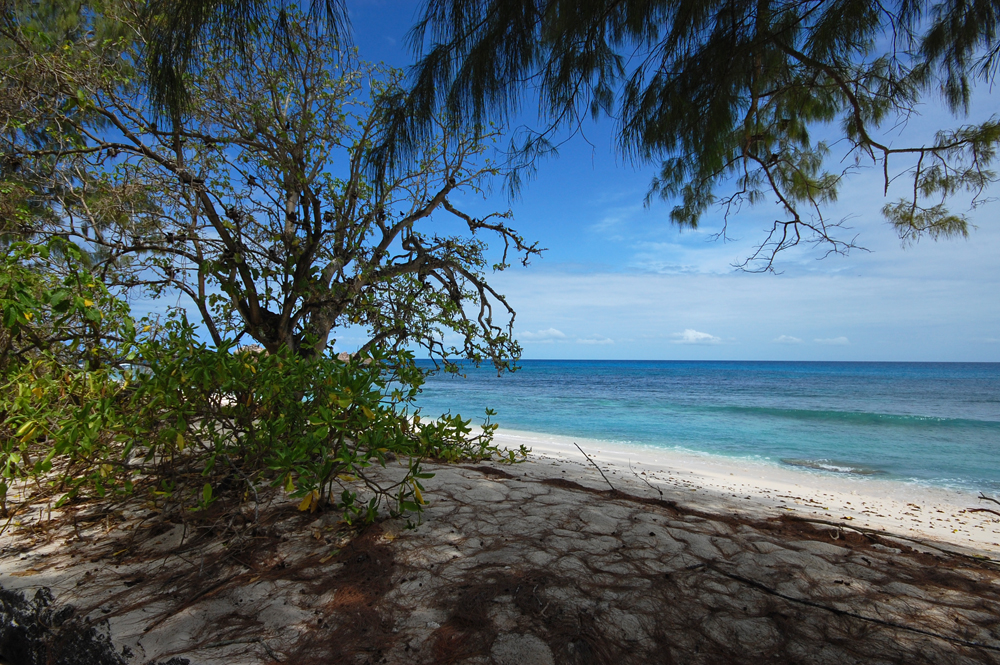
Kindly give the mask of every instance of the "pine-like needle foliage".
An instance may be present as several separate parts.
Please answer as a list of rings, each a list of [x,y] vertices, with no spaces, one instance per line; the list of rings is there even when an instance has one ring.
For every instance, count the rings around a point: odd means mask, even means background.
[[[648,195],[673,200],[672,222],[694,228],[713,204],[721,204],[727,215],[742,205],[776,200],[784,213],[746,267],[770,269],[776,252],[804,241],[823,243],[831,252],[844,252],[854,245],[836,235],[823,215],[823,205],[836,199],[843,173],[826,170],[828,145],[812,138],[818,126],[833,126],[847,142],[849,165],[878,165],[888,186],[896,167],[913,180],[913,194],[883,209],[904,240],[967,233],[967,219],[948,211],[947,198],[961,191],[978,197],[996,177],[990,169],[1000,129],[996,121],[942,131],[927,145],[897,147],[880,138],[879,129],[907,118],[923,98],[940,90],[956,113],[966,108],[974,79],[993,79],[998,59],[998,2],[975,0],[949,0],[940,4],[915,0],[886,4],[857,0],[514,0],[429,0],[410,38],[421,59],[412,72],[413,91],[396,107],[379,166],[391,169],[406,161],[410,145],[426,131],[425,118],[442,106],[459,122],[473,125],[513,116],[537,100],[541,129],[513,147],[527,166],[550,147],[556,130],[578,127],[585,115],[616,117],[620,151],[637,162],[661,164]]]
[[[696,227],[707,211],[720,204],[727,216],[742,206],[775,201],[781,210],[768,236],[744,267],[769,270],[777,252],[803,242],[816,242],[837,253],[853,247],[823,215],[824,206],[835,199],[844,174],[860,166],[874,166],[882,173],[886,189],[902,175],[913,191],[882,210],[903,240],[968,234],[967,218],[950,210],[949,198],[963,192],[976,203],[996,177],[991,169],[1000,135],[1000,121],[942,129],[932,141],[912,146],[892,145],[881,131],[905,121],[924,99],[940,95],[958,116],[967,109],[975,80],[993,81],[1000,58],[999,0],[901,0],[885,3],[853,0],[428,0],[409,38],[419,61],[411,72],[410,87],[388,98],[379,112],[379,133],[368,168],[375,184],[407,168],[433,131],[442,111],[458,126],[473,127],[513,119],[529,105],[538,104],[539,126],[517,134],[511,151],[522,168],[513,170],[509,184],[514,192],[561,130],[578,128],[587,115],[617,119],[620,153],[638,162],[660,165],[648,195],[674,201],[670,219],[679,226]],[[281,18],[266,13],[262,0],[152,0],[148,10],[151,70],[155,100],[164,108],[183,109],[183,72],[197,64],[199,40],[210,39],[242,53],[248,40],[281,33]],[[339,0],[313,0],[314,13],[338,31],[346,24]],[[821,126],[848,148],[836,156],[849,166],[828,171],[830,146],[814,137]]]
[[[175,120],[189,109],[189,91],[185,75],[197,71],[204,61],[207,44],[216,50],[220,49],[239,62],[247,59],[252,42],[263,40],[283,41],[293,39],[289,27],[289,9],[295,10],[298,3],[280,2],[277,6],[269,0],[149,0],[144,8],[145,57],[150,79],[153,105],[156,110]],[[325,30],[338,46],[346,43],[351,28],[343,0],[312,0],[308,5],[313,27]]]

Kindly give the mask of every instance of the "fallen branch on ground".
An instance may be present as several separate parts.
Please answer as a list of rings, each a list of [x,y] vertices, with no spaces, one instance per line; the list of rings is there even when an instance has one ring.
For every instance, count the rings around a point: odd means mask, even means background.
[[[612,490],[613,491],[617,492],[616,488],[611,484],[609,480],[604,473],[600,468],[582,448],[574,441],[574,444],[592,465],[596,468]]]
[[[984,512],[991,513],[995,515],[1000,516],[1000,511],[995,510],[986,508],[970,508],[965,510],[968,512]]]
[[[1000,500],[987,496],[984,493],[980,492],[980,494],[978,498],[981,500],[986,500],[997,504],[1000,505]]]
[[[629,468],[636,477],[644,482],[648,486],[652,489],[658,492],[662,499],[664,493],[658,488],[654,486],[645,478],[641,476],[636,472],[632,468],[630,460],[628,462]]]

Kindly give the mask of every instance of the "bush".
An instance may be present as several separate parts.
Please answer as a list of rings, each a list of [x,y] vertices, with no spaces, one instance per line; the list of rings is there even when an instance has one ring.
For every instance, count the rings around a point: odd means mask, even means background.
[[[0,298],[4,305],[3,336],[8,343],[25,349],[3,368],[0,392],[0,497],[4,505],[29,499],[27,495],[56,497],[56,504],[92,497],[111,498],[143,493],[156,500],[176,501],[198,510],[224,499],[232,507],[257,501],[259,489],[279,486],[300,500],[301,511],[336,506],[347,520],[372,521],[383,507],[395,514],[420,510],[424,503],[421,464],[427,457],[448,460],[494,457],[512,461],[525,452],[500,451],[491,441],[496,427],[487,417],[482,433],[474,436],[468,420],[446,415],[435,421],[423,421],[411,406],[423,376],[408,352],[389,357],[378,354],[345,362],[327,356],[308,358],[282,350],[274,355],[235,349],[228,345],[212,349],[197,340],[193,327],[180,315],[159,326],[147,321],[135,326],[124,303],[118,302],[75,260],[61,285],[28,298],[18,291],[31,280],[8,279],[0,284]],[[35,251],[22,246],[7,253],[5,267],[12,276],[25,272],[24,257]],[[400,473],[371,474],[372,466],[385,467],[391,460],[399,463]],[[359,502],[358,480],[364,484],[371,498]],[[67,334],[43,335],[42,327]]]

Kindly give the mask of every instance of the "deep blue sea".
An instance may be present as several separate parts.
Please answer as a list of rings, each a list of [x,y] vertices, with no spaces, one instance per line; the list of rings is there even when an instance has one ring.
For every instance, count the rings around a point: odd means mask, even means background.
[[[980,491],[1000,491],[1000,363],[889,363],[646,361],[535,361],[522,361],[519,371],[499,377],[493,369],[465,367],[465,378],[439,374],[430,376],[417,403],[426,417],[451,412],[480,422],[486,407],[493,408],[501,428],[585,438],[612,443],[683,450],[755,460],[833,474],[846,474]]]

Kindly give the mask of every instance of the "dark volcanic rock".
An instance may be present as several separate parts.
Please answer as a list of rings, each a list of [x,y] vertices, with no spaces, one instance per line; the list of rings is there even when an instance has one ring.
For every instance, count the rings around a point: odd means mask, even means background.
[[[126,665],[126,660],[116,652],[109,637],[107,621],[92,625],[76,616],[73,606],[55,607],[51,590],[43,587],[37,590],[31,599],[21,593],[0,588],[0,653],[14,665]]]

